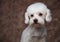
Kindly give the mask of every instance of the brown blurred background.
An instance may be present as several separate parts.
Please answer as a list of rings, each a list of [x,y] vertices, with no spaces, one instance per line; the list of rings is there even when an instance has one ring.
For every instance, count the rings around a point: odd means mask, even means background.
[[[27,6],[31,4],[31,3],[38,2],[42,2],[46,4],[47,6],[51,11],[53,19],[51,23],[47,24],[46,25],[46,26],[48,30],[47,33],[48,31],[47,42],[60,42],[60,0],[0,0],[0,42],[19,42],[20,40],[21,34],[24,29],[24,28],[28,25],[24,24],[24,13],[26,10]]]

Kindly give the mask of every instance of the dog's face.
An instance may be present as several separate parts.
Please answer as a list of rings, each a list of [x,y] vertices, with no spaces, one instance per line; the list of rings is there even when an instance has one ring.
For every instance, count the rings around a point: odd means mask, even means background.
[[[51,15],[50,10],[46,7],[47,6],[42,3],[37,3],[30,5],[27,9],[27,10],[25,14],[25,23],[30,25],[39,24],[44,25],[45,23],[45,21],[50,22],[52,18],[51,19]]]
[[[44,14],[40,12],[36,12],[29,14],[28,19],[29,17],[29,23],[30,25],[37,24],[44,24],[44,20],[45,14]]]

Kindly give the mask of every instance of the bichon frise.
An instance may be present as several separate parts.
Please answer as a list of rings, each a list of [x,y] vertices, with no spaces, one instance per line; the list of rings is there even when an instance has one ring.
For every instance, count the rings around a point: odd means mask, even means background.
[[[52,19],[50,11],[45,4],[44,4],[40,2],[39,2],[37,3],[36,3],[29,5],[26,12],[25,13],[25,24],[29,24],[28,25],[25,29],[22,34],[21,41],[22,42],[46,42],[47,30],[45,27],[45,21],[48,22],[50,22]]]

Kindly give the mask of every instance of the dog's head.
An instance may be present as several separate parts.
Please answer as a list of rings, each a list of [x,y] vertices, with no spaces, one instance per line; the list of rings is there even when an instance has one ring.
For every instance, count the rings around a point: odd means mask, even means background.
[[[25,23],[30,25],[35,24],[43,24],[41,25],[45,24],[45,20],[46,22],[50,22],[52,18],[51,15],[50,11],[46,6],[45,4],[41,3],[35,3],[29,6],[28,7],[26,12],[25,13]]]

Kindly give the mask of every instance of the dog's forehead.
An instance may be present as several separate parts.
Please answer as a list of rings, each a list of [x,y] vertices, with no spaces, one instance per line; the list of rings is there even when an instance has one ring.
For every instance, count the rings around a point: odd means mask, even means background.
[[[27,11],[30,13],[39,13],[37,12],[45,13],[46,12],[46,8],[47,8],[44,4],[40,3],[37,3],[33,4],[29,6],[28,5]]]

